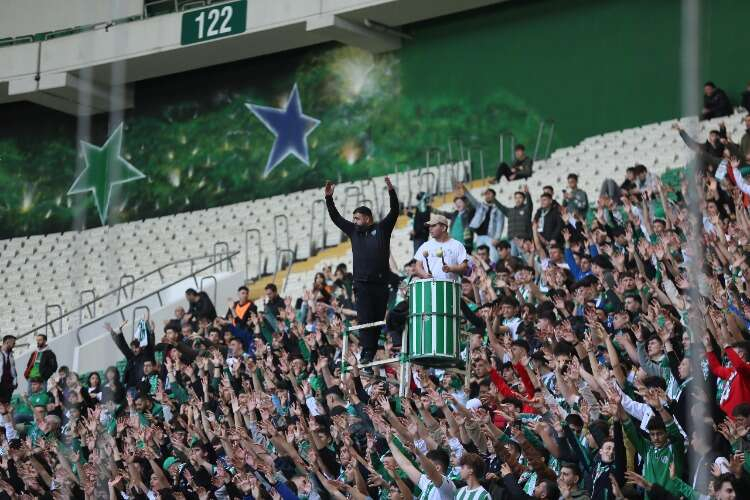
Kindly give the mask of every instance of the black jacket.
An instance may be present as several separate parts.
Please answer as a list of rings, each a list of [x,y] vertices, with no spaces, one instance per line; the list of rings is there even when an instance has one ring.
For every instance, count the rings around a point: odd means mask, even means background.
[[[707,119],[730,115],[734,112],[730,101],[726,93],[722,89],[716,88],[711,96],[704,95],[704,107],[707,111],[703,114],[703,118]]]
[[[143,377],[143,366],[146,360],[154,362],[154,348],[155,344],[154,333],[149,327],[147,335],[148,344],[141,348],[139,353],[135,355],[126,341],[122,332],[112,333],[113,340],[126,359],[126,367],[124,371],[122,383],[126,388],[137,387]]]
[[[36,356],[41,356],[39,368],[40,376],[45,383],[49,378],[57,369],[57,363],[56,356],[52,350],[47,347],[44,351],[38,352]],[[36,361],[33,353],[29,358],[24,374],[24,377],[28,379],[31,370]]]
[[[199,297],[198,301],[190,303],[188,312],[191,314],[191,322],[194,322],[201,318],[206,318],[212,322],[217,316],[215,308],[208,294],[204,291],[198,292]]]
[[[355,282],[386,283],[391,275],[389,266],[390,252],[390,238],[399,213],[399,204],[395,190],[389,190],[390,209],[385,218],[378,223],[362,228],[342,217],[336,208],[333,198],[329,196],[325,197],[329,214],[334,224],[351,239],[353,262],[353,277]]]
[[[561,242],[561,231],[564,225],[564,223],[559,208],[555,206],[551,206],[548,212],[544,217],[544,222],[540,232],[542,237],[549,242],[556,241],[559,245]],[[540,221],[544,210],[540,207],[536,212],[534,219],[536,221]]]

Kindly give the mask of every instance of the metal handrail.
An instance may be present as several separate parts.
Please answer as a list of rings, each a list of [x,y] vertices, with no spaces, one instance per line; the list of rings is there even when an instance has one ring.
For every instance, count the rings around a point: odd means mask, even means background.
[[[463,144],[460,138],[456,137],[453,137],[448,139],[448,159],[451,163],[455,163],[464,160],[464,149]],[[454,142],[456,144],[459,155],[457,160],[453,154],[453,146]]]
[[[89,302],[88,305],[79,309],[79,323],[83,322],[83,315],[84,311],[87,311],[89,315],[89,318],[94,318],[96,315],[96,293],[94,289],[84,289],[79,292],[79,304],[83,306],[84,300],[83,298],[85,294],[90,294],[93,298],[93,302]]]
[[[539,126],[534,152],[532,159],[535,161],[539,158],[538,154],[540,145],[545,129],[547,129],[548,137],[546,153],[545,158],[548,157],[550,149],[555,126],[553,120],[544,119],[540,122]]]
[[[209,275],[211,276],[203,276],[200,281],[199,288],[200,291],[204,291],[204,282],[207,280],[213,280],[214,284],[214,294],[213,301],[214,305],[216,305],[216,301],[218,286],[218,281],[214,275]]]
[[[290,247],[290,239],[288,217],[284,214],[278,214],[274,216],[274,240],[275,248],[277,251],[281,248],[286,249]],[[279,243],[279,221],[281,221],[284,227],[285,231],[286,240],[285,244],[282,248]]]
[[[549,158],[550,157],[550,153],[553,136],[555,127],[555,122],[551,120],[550,119],[550,124],[549,135],[546,149],[545,154],[545,158]]]
[[[282,255],[287,254],[290,256],[290,260],[288,264],[287,271],[282,288],[282,296],[285,292],[291,270],[296,259],[296,253],[290,249],[279,249],[277,251],[276,266],[274,276],[274,282],[278,274],[281,269]]]
[[[49,337],[47,331],[47,327],[52,330],[53,336],[54,336],[55,332],[53,324],[55,322],[59,322],[60,330],[61,332],[63,328],[63,310],[61,304],[46,304],[45,307],[45,314],[44,335]],[[49,310],[54,309],[59,311],[60,315],[56,318],[49,320]],[[33,330],[27,333],[32,333],[39,329],[38,327],[37,329]],[[26,335],[21,335],[17,338],[22,338]]]
[[[131,338],[134,336],[136,327],[137,327],[136,316],[137,312],[141,310],[145,310],[146,314],[147,322],[150,317],[150,308],[145,305],[140,305],[142,306],[137,306],[133,308],[131,318],[131,328],[132,326],[131,334]]]
[[[362,181],[361,184],[361,191],[364,197],[365,187],[368,186],[372,186],[373,199],[374,199],[373,211],[376,215],[380,213],[379,200],[377,194],[377,188],[375,183],[373,179],[369,178]],[[367,205],[363,200],[363,205]]]
[[[368,198],[365,198],[361,200],[361,205],[368,207],[369,206],[373,206],[373,201]],[[376,212],[375,212],[376,214],[378,213]]]
[[[130,274],[125,274],[121,276],[117,293],[117,298],[116,302],[118,306],[120,303],[120,298],[121,292],[127,300],[133,297],[135,293],[135,285],[136,279],[134,275]],[[130,295],[129,297],[127,291],[127,286],[131,287]],[[131,281],[124,281],[128,279]]]
[[[507,136],[510,140],[510,149],[511,159],[514,149],[515,149],[516,139],[513,133],[509,132],[502,132],[499,137],[499,150],[498,163],[504,163],[504,140]]]
[[[408,166],[409,165],[404,164],[404,175],[406,179],[406,194],[404,197],[399,185],[399,189],[397,191],[403,198],[402,202],[403,202],[405,206],[411,206],[412,194],[411,171]],[[397,164],[395,168],[396,173],[398,179],[399,169],[399,165]]]
[[[433,190],[431,187],[434,187],[434,193],[437,194],[436,177],[435,172],[424,171],[419,174],[419,182],[420,190],[424,192],[427,196],[432,196]],[[431,177],[431,181],[427,181],[426,188],[424,179]],[[416,199],[415,202],[416,205]]]
[[[42,329],[46,330],[49,324],[59,321],[62,326],[63,319],[77,313],[82,309],[111,295],[119,293],[124,288],[128,286],[134,286],[136,282],[141,281],[155,274],[159,274],[163,270],[171,266],[189,262],[191,263],[191,272],[187,277],[194,275],[193,267],[194,261],[214,257],[211,255],[204,255],[202,256],[179,259],[163,265],[137,278],[133,282],[106,292],[93,300],[85,303],[70,311],[63,313],[62,307],[58,304],[48,305],[45,309],[45,323],[18,335],[19,339],[33,334]],[[48,312],[49,307],[59,309],[60,315],[49,320]],[[215,264],[212,263],[196,272],[201,272],[213,266]],[[181,279],[169,285],[165,288],[160,288],[159,292],[186,278],[182,277]],[[224,259],[230,259],[240,252],[236,251]],[[154,292],[147,296],[154,295],[158,292]]]
[[[216,258],[229,253],[229,243],[225,241],[218,241],[214,243],[213,250],[213,258],[216,263]],[[219,272],[223,271],[223,266],[220,264],[218,264],[219,268],[218,269]],[[228,264],[227,271],[231,270]],[[215,264],[215,271],[217,264]],[[219,250],[223,248],[223,251]]]
[[[363,195],[361,188],[358,186],[347,186],[344,191],[345,195],[344,204],[344,211],[348,207],[347,203],[350,198],[354,195],[355,199],[355,205],[357,204]]]
[[[473,164],[472,151],[478,151],[479,164],[480,168],[480,178],[483,179],[485,178],[485,174],[484,159],[483,151],[480,147],[475,145],[476,146],[472,146],[468,149],[468,153],[469,169],[470,173],[469,181],[473,180]]]
[[[325,200],[320,198],[313,200],[311,208],[310,231],[310,256],[314,256],[317,251],[314,235],[316,217],[315,217],[317,205],[322,205],[322,215],[321,219],[322,237],[320,247],[321,249],[326,247],[326,218],[327,206]]]
[[[249,269],[250,265],[249,252],[249,244],[250,234],[257,234],[257,250],[258,264],[256,277],[260,277],[262,274],[262,247],[261,240],[262,236],[260,230],[256,228],[252,228],[245,231],[245,278],[246,280],[250,278]]]
[[[351,208],[352,212],[359,204],[359,200],[363,197],[362,192],[359,186],[347,186],[344,191],[345,195],[344,202],[342,209],[345,214],[350,213],[346,211],[349,209],[349,200],[354,196],[354,207]],[[341,231],[340,242],[344,242],[347,236]]]
[[[168,284],[164,285],[158,289],[139,298],[131,301],[99,317],[107,316],[118,313],[123,321],[127,319],[124,313],[126,309],[144,300],[154,296],[158,296],[160,305],[164,306],[161,297],[161,293],[175,285],[187,279],[192,278],[196,283],[196,287],[198,287],[196,275],[212,268],[214,263],[209,264],[196,270],[191,270],[190,274],[184,275]],[[94,319],[77,327],[75,332],[78,345],[81,345],[80,330],[95,323],[100,319]],[[240,249],[233,252],[229,255],[222,259],[230,260],[240,254]],[[22,338],[26,335],[47,325],[43,325],[19,337]],[[194,259],[184,259],[184,261],[194,261]],[[210,256],[204,256],[200,258],[205,258]],[[76,311],[65,314],[68,315]]]
[[[432,157],[432,153],[435,153],[436,160],[437,180],[435,185],[434,194],[441,194],[442,182],[443,178],[441,166],[441,156],[442,154],[440,148],[436,147],[431,147],[426,149],[425,154],[425,168],[428,169],[431,167],[430,161]]]

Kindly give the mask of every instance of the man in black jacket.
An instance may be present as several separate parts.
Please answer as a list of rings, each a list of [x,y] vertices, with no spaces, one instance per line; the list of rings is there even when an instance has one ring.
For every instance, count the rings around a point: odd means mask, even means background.
[[[43,334],[37,334],[35,339],[37,344],[37,350],[33,352],[29,359],[23,376],[29,381],[32,377],[41,379],[44,387],[46,387],[46,383],[49,378],[57,369],[57,363],[56,356],[53,351],[49,349],[47,342],[47,336]]]
[[[333,200],[334,184],[327,180],[325,188],[325,198],[329,214],[334,224],[350,238],[352,247],[354,290],[358,322],[362,324],[384,320],[389,292],[387,284],[391,274],[389,266],[390,252],[390,238],[398,216],[399,204],[395,191],[388,176],[384,178],[388,188],[390,204],[390,209],[385,218],[378,223],[374,223],[371,210],[364,206],[356,208],[353,213],[353,222],[343,218],[338,211]],[[368,328],[360,332],[360,343],[362,347],[360,362],[365,363],[371,362],[377,349],[380,328]]]
[[[154,362],[154,351],[155,341],[153,324],[149,324],[147,331],[147,345],[141,346],[138,340],[134,339],[128,344],[125,339],[122,330],[127,322],[124,322],[115,332],[110,323],[105,323],[105,329],[109,332],[118,348],[122,352],[126,359],[127,364],[123,376],[123,383],[127,389],[138,387],[144,375],[144,371],[143,366],[146,361]]]
[[[208,294],[204,291],[197,292],[195,289],[190,288],[186,290],[185,294],[189,304],[189,309],[186,315],[195,328],[197,325],[197,321],[201,318],[205,318],[212,322],[217,316],[215,308]]]
[[[726,93],[721,89],[715,86],[717,85],[710,81],[705,83],[704,88],[704,100],[703,111],[701,117],[704,120],[718,117],[731,115],[734,112],[730,101]]]
[[[545,245],[551,242],[561,243],[561,231],[564,224],[559,208],[553,204],[553,199],[551,195],[547,193],[543,193],[540,198],[540,207],[536,212],[534,219],[540,237]]]
[[[499,183],[500,179],[504,176],[508,181],[528,178],[532,176],[533,159],[525,154],[525,145],[518,144],[514,149],[514,154],[515,160],[511,166],[504,162],[498,165],[497,171],[495,177],[495,183]]]

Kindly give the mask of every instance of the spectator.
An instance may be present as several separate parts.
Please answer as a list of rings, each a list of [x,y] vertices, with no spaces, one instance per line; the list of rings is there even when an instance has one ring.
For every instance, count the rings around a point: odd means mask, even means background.
[[[720,164],[714,176],[702,152],[697,158],[701,168],[689,170],[704,197],[697,223],[691,221],[686,201],[688,183],[674,182],[666,202],[667,185],[642,166],[633,167],[611,196],[601,196],[591,218],[566,219],[554,201],[554,186],[545,186],[530,241],[515,238],[520,255],[511,257],[508,241],[497,241],[498,262],[491,266],[488,248],[480,244],[468,272],[461,268],[461,309],[471,333],[458,349],[469,370],[466,379],[441,368],[415,365],[403,381],[397,363],[386,363],[367,375],[356,366],[363,347],[354,333],[345,352],[342,338],[357,304],[357,295],[347,297],[345,267],[333,275],[327,266],[315,279],[318,292],[308,290],[303,297],[279,297],[275,287],[268,287],[264,318],[250,311],[244,326],[221,318],[169,323],[158,347],[151,333],[129,346],[120,333],[111,332],[126,357],[127,396],[118,388],[116,368],[80,376],[62,366],[45,386],[40,378],[31,378],[30,390],[0,407],[0,498],[156,498],[351,499],[514,500],[573,498],[612,499],[735,498],[747,489],[750,412],[747,357],[750,334],[750,268],[746,254],[750,232],[739,158]],[[408,281],[421,271],[411,261],[388,317],[388,333],[377,353],[398,357],[397,340],[409,319]],[[702,243],[701,265],[687,273],[693,249],[685,241]],[[434,213],[439,238],[446,240],[450,221]],[[408,386],[408,397],[398,397],[399,382]],[[331,296],[329,305],[320,300],[323,288]],[[686,463],[686,441],[694,459]]]
[[[116,367],[111,366],[106,369],[104,374],[105,380],[101,390],[101,401],[105,403],[111,401],[117,405],[123,404],[125,397],[125,389],[120,381],[120,375]]]
[[[186,298],[189,304],[189,308],[182,320],[183,324],[186,321],[190,322],[194,328],[197,327],[199,319],[204,318],[208,319],[208,321],[213,321],[217,315],[213,304],[208,294],[204,291],[199,292],[191,288],[188,288],[185,293]]]
[[[57,369],[57,360],[53,351],[49,349],[46,335],[38,333],[35,337],[37,348],[31,355],[28,361],[24,373],[24,377],[28,380],[34,378],[38,378],[44,384]]]
[[[746,362],[750,347],[746,341],[725,348],[725,353],[732,364],[731,368],[722,366],[715,355],[710,337],[705,335],[703,341],[709,366],[712,373],[719,378],[727,381],[721,394],[720,404],[723,411],[728,415],[733,415],[733,408],[739,404],[750,401],[750,363]]]
[[[543,193],[540,198],[540,208],[537,210],[533,220],[533,228],[534,236],[540,238],[542,244],[546,246],[549,242],[561,243],[561,232],[564,224],[559,209],[553,205],[553,199],[551,195],[547,193]]]
[[[429,239],[429,232],[425,223],[428,221],[433,210],[430,204],[430,197],[428,193],[423,192],[419,192],[416,197],[417,201],[417,205],[412,213],[413,225],[410,235],[413,242],[413,250],[415,253],[421,245]]]
[[[514,239],[528,240],[532,240],[532,226],[533,204],[528,190],[528,186],[524,185],[523,189],[514,193],[514,207],[507,207],[495,199],[495,204],[507,219],[507,239],[511,241],[511,252],[514,256],[518,254],[518,250],[514,248]]]
[[[109,323],[105,323],[105,328],[110,334],[113,340],[126,359],[126,366],[122,378],[122,382],[126,389],[132,389],[138,387],[142,380],[144,375],[144,364],[147,362],[154,362],[154,352],[155,342],[153,329],[155,325],[151,322],[147,331],[148,333],[147,342],[145,346],[141,346],[141,343],[135,339],[128,344],[124,338],[122,330],[126,324],[125,322],[115,331]],[[165,330],[172,330],[172,326],[166,325]]]
[[[246,326],[251,313],[257,313],[257,306],[248,298],[249,290],[245,285],[238,287],[238,301],[230,301],[229,308],[225,315],[227,319],[232,321],[234,325],[242,327]]]
[[[585,219],[588,212],[589,204],[587,194],[582,190],[578,188],[578,175],[573,173],[567,175],[568,190],[563,190],[563,207],[568,208],[580,218]]]
[[[709,81],[704,84],[704,90],[703,109],[701,119],[704,120],[730,115],[733,113],[733,109],[730,100],[724,91],[716,86],[713,82]]]
[[[500,163],[498,166],[495,178],[495,183],[499,183],[500,179],[504,177],[509,181],[513,180],[524,179],[531,177],[532,173],[533,160],[525,154],[525,145],[519,144],[514,147],[514,162],[511,166],[504,162]]]
[[[13,392],[17,386],[17,376],[13,351],[16,341],[16,337],[12,335],[5,335],[2,340],[2,345],[0,348],[0,404],[9,403]]]
[[[285,308],[285,301],[279,296],[277,288],[274,283],[270,283],[265,286],[266,300],[264,303],[264,309],[266,316],[270,316],[274,318],[278,317],[279,311]]]
[[[461,184],[459,187],[459,195],[467,198],[474,209],[474,213],[469,226],[475,235],[474,242],[475,247],[483,244],[488,246],[490,250],[490,257],[493,263],[497,261],[498,256],[494,245],[501,239],[505,224],[505,217],[495,203],[496,192],[492,188],[487,188],[483,194],[484,201],[481,202],[477,199]]]
[[[469,254],[473,247],[472,240],[473,236],[471,231],[470,224],[473,217],[474,211],[472,207],[467,206],[468,201],[466,196],[456,196],[454,199],[454,211],[441,211],[433,208],[432,212],[444,216],[450,220],[450,226],[449,231],[451,238],[463,243]]]

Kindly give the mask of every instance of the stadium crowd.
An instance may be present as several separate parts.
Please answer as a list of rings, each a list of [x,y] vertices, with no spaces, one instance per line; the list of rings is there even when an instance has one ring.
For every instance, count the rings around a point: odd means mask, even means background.
[[[187,306],[164,325],[138,324],[143,334],[129,342],[122,334],[123,326],[107,328],[127,360],[123,374],[114,367],[82,377],[56,364],[42,335],[27,370],[30,386],[17,388],[21,398],[9,398],[18,381],[12,356],[14,337],[6,336],[2,348],[0,423],[0,494],[1,498],[320,499],[521,500],[532,499],[713,498],[731,500],[750,490],[750,342],[750,259],[750,191],[740,170],[749,161],[750,130],[737,144],[723,134],[702,145],[683,135],[698,153],[698,217],[687,206],[689,178],[661,179],[637,164],[622,181],[606,180],[592,208],[572,173],[559,201],[552,186],[545,187],[535,211],[527,189],[521,189],[507,207],[489,188],[480,201],[458,184],[454,211],[440,213],[449,221],[451,235],[469,247],[471,262],[461,282],[468,336],[460,355],[471,367],[469,378],[456,371],[414,366],[408,398],[400,398],[397,363],[366,372],[357,368],[358,342],[353,334],[350,352],[342,352],[342,331],[355,320],[352,276],[344,265],[323,269],[302,298],[281,297],[272,283],[259,303],[250,302],[246,287],[220,311],[205,293],[187,290]],[[399,350],[406,285],[414,271],[414,261],[393,273],[389,311],[376,358],[390,357]],[[516,166],[501,166],[502,177],[530,176],[532,166],[520,148]],[[342,357],[348,367],[341,378]]]

